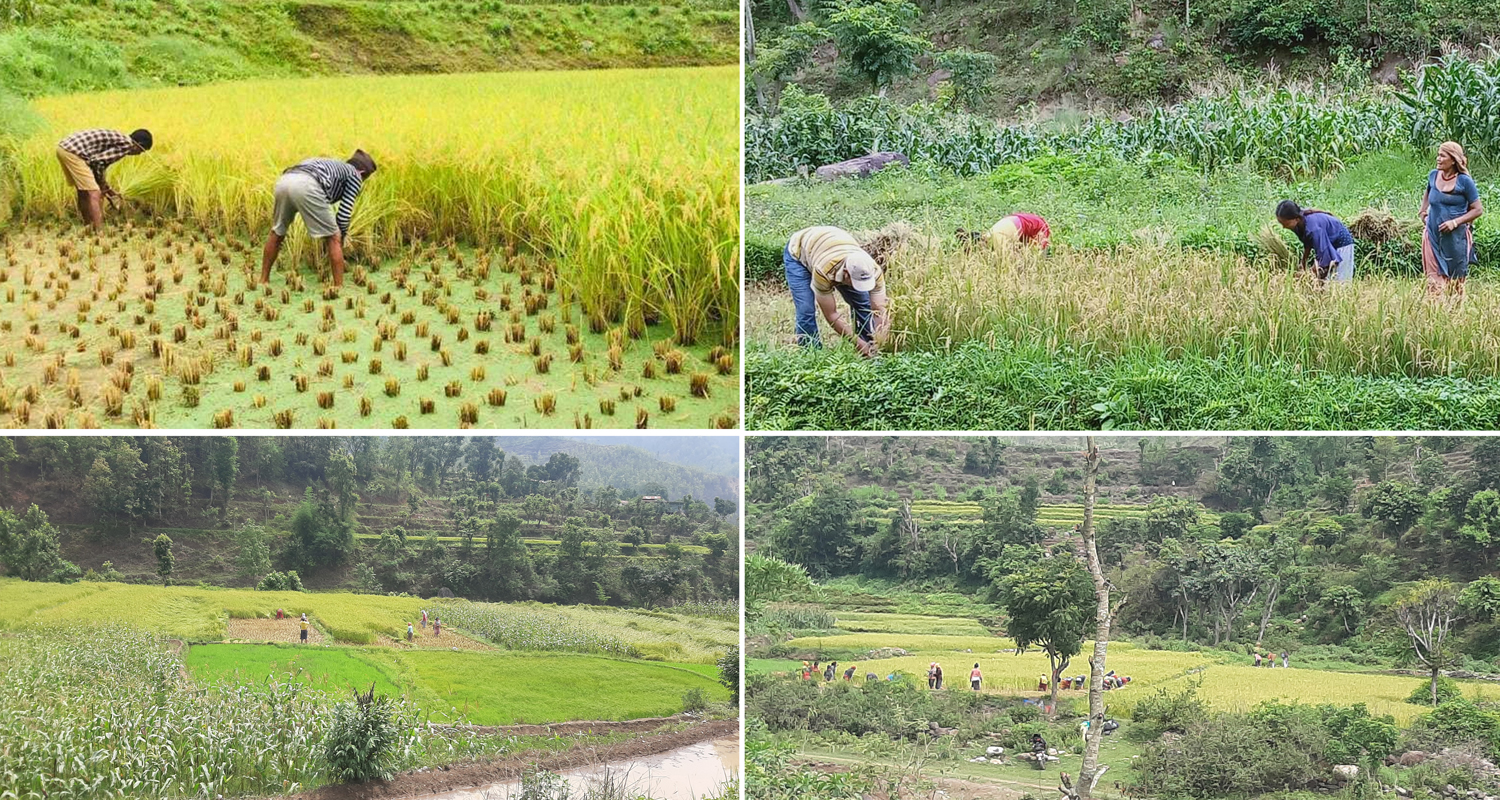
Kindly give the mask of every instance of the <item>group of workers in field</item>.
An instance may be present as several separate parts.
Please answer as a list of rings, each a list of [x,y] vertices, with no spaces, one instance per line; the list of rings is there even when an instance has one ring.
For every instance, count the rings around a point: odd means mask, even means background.
[[[433,616],[430,621],[434,637],[440,636],[442,624],[440,618]],[[429,625],[429,616],[426,609],[422,609],[419,623],[422,630],[426,630]],[[411,623],[408,623],[406,638],[408,642],[413,642],[416,636],[416,631]]]
[[[1257,650],[1254,654],[1254,666],[1258,668],[1261,667],[1273,668],[1277,666],[1277,654],[1273,652],[1269,652],[1263,655]],[[1289,654],[1284,651],[1279,654],[1281,668],[1289,668]]]
[[[849,231],[833,226],[813,226],[793,233],[783,253],[785,278],[794,303],[796,341],[804,347],[821,347],[818,317],[820,312],[837,335],[852,339],[860,354],[873,358],[890,325],[884,267]],[[1476,262],[1472,224],[1484,211],[1461,144],[1449,141],[1440,145],[1420,201],[1422,268],[1430,294],[1462,298],[1470,265]],[[1300,268],[1310,273],[1319,285],[1352,282],[1355,270],[1354,239],[1347,226],[1333,214],[1284,199],[1274,210],[1279,225],[1293,232],[1303,247]],[[1046,220],[1036,214],[1019,213],[1007,215],[984,232],[957,231],[964,244],[987,243],[999,249],[1030,246],[1046,250],[1051,242],[1051,230]],[[843,318],[836,303],[840,296],[849,307],[852,321]]]
[[[334,287],[342,287],[345,266],[344,249],[356,201],[365,181],[378,169],[372,157],[361,149],[345,160],[318,157],[306,159],[284,170],[273,187],[272,229],[264,246],[260,283],[269,283],[271,270],[279,254],[291,223],[300,215],[311,238],[320,241],[330,260]],[[76,190],[78,211],[84,223],[97,230],[102,227],[105,202],[117,207],[120,194],[107,182],[106,169],[126,157],[139,155],[152,149],[155,139],[149,130],[140,129],[128,134],[98,127],[73,133],[58,143],[57,155],[67,181]]]

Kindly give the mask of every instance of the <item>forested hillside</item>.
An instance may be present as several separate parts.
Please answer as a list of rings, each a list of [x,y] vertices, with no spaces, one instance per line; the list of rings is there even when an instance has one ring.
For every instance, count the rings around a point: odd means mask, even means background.
[[[651,437],[656,447],[665,447],[674,457],[662,457],[637,446],[637,437],[507,437],[503,446],[512,454],[529,463],[543,463],[555,453],[566,453],[579,458],[582,463],[577,485],[585,490],[613,486],[623,495],[653,495],[679,499],[683,496],[736,498],[738,494],[738,441],[730,437],[664,437]]]
[[[699,437],[632,435],[625,439],[612,436],[575,435],[567,438],[572,441],[627,447],[644,451],[652,455],[656,459],[720,475],[737,478],[739,474],[739,441],[737,437]]]
[[[695,496],[678,483],[650,485],[645,479],[667,480],[683,468],[636,462],[644,486],[671,496],[670,502],[641,500],[637,487],[579,486],[593,458],[612,456],[614,448],[592,448],[577,455],[555,452],[531,464],[505,450],[509,440],[495,437],[14,437],[0,439],[0,563],[7,574],[67,581],[80,579],[279,587],[348,588],[369,593],[407,593],[426,597],[446,591],[462,597],[651,606],[734,599],[738,596],[736,500],[733,494]]]
[[[1104,437],[1096,520],[1101,551],[1111,582],[1128,601],[1118,617],[1120,634],[1165,646],[1267,647],[1345,663],[1393,666],[1412,663],[1412,650],[1395,612],[1417,589],[1433,589],[1450,604],[1454,628],[1441,657],[1445,668],[1500,672],[1500,629],[1492,616],[1500,607],[1500,581],[1493,577],[1500,541],[1500,439],[1444,437],[1351,437],[1192,439]],[[853,576],[904,592],[956,592],[998,609],[1005,585],[1043,554],[1071,554],[1082,515],[1083,443],[1073,439],[873,438],[751,438],[747,449],[747,535],[753,550],[802,565],[818,580]],[[1049,562],[1077,568],[1072,558]]]
[[[1022,0],[858,0],[752,0],[753,45],[745,98],[755,112],[773,114],[787,87],[795,85],[794,102],[802,103],[806,93],[825,94],[837,104],[876,93],[902,103],[922,101],[994,115],[1045,109],[1067,112],[1100,104],[1122,106],[1182,98],[1203,84],[1308,79],[1342,81],[1394,80],[1398,69],[1428,58],[1444,46],[1477,47],[1499,33],[1500,8],[1490,1],[1474,4],[1333,0],[1296,4],[1254,0],[1217,4],[1182,2],[1146,4],[1116,0],[1083,0],[1058,6]]]

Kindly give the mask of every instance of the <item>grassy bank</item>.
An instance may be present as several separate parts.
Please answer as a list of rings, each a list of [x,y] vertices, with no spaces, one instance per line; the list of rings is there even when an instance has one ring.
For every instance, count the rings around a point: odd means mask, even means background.
[[[0,89],[27,96],[119,88],[189,85],[250,78],[373,73],[414,73],[732,64],[738,59],[738,17],[733,5],[710,0],[640,5],[597,3],[408,2],[404,0],[329,0],[201,2],[166,0],[64,0],[39,3],[29,21],[0,30]]]
[[[1213,359],[1194,357],[1167,358],[1160,349],[1130,352],[1119,357],[1090,359],[1033,345],[995,346],[971,343],[944,353],[907,353],[871,361],[862,360],[847,344],[830,351],[807,353],[752,344],[746,350],[747,427],[756,430],[1050,430],[1133,429],[1225,430],[1475,430],[1488,428],[1500,412],[1500,382],[1492,379],[1369,377],[1315,373],[1293,363],[1257,361],[1240,353]]]

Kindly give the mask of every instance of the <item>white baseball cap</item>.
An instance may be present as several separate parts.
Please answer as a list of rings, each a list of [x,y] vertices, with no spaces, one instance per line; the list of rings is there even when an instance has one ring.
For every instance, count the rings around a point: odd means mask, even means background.
[[[867,252],[860,250],[846,257],[843,266],[851,286],[857,291],[868,292],[874,289],[880,274],[880,268]]]

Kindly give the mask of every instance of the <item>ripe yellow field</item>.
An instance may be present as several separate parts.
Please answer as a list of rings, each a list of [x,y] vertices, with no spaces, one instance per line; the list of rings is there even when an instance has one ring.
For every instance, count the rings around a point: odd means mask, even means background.
[[[1198,693],[1216,709],[1243,712],[1264,701],[1275,700],[1313,704],[1328,703],[1347,705],[1364,702],[1374,714],[1390,714],[1404,724],[1427,710],[1404,701],[1416,687],[1427,685],[1425,679],[1395,675],[1350,673],[1299,668],[1273,669],[1218,663],[1203,653],[1144,650],[1127,643],[1110,644],[1107,667],[1133,680],[1126,688],[1111,691],[1106,697],[1111,714],[1126,716],[1138,700],[1164,686],[1176,691],[1190,680],[1202,682]],[[1036,649],[1021,655],[998,652],[1015,646],[1011,640],[999,637],[955,636],[877,633],[798,638],[786,643],[793,649],[843,648],[851,649],[902,648],[911,654],[903,657],[853,662],[860,677],[873,672],[882,678],[900,670],[924,679],[930,662],[941,663],[949,688],[967,690],[969,669],[978,661],[984,677],[983,690],[1037,696],[1038,677],[1050,672],[1046,655]],[[1500,685],[1460,680],[1459,684],[1468,697],[1500,698]],[[1063,675],[1088,675],[1093,642],[1086,642]],[[1086,692],[1067,691],[1059,696],[1085,698]]]
[[[710,332],[731,346],[738,331],[738,160],[737,67],[298,79],[63,96],[36,101],[50,127],[25,143],[18,165],[17,207],[27,217],[67,217],[74,201],[56,166],[55,143],[69,131],[91,127],[150,128],[157,147],[112,168],[112,179],[130,202],[242,235],[268,230],[272,187],[280,170],[309,156],[345,156],[364,147],[380,165],[357,206],[351,237],[354,251],[376,259],[396,254],[410,245],[451,239],[483,247],[506,245],[553,261],[565,302],[575,298],[596,333],[619,323],[636,336],[657,320],[670,325],[680,344]]]

